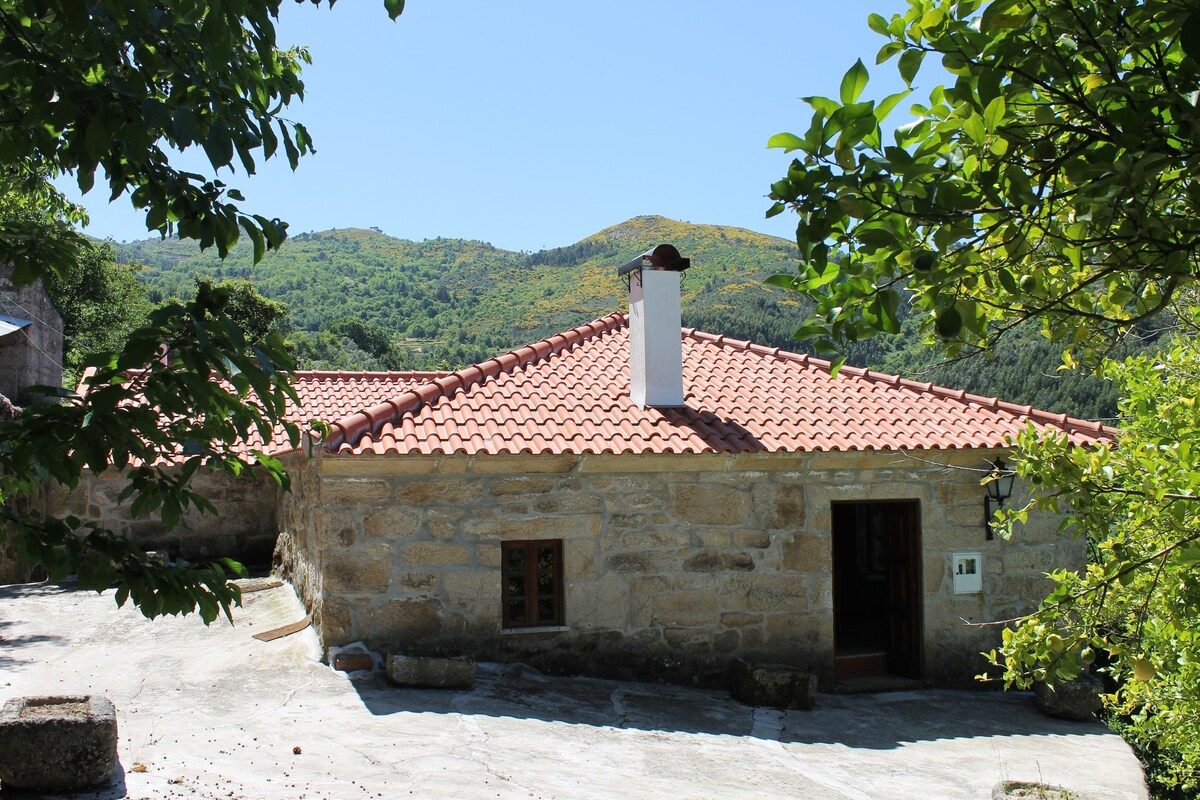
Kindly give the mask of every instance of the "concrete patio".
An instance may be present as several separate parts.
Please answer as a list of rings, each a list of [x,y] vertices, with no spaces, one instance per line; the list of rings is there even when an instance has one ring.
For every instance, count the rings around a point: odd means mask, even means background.
[[[247,595],[234,620],[205,628],[195,617],[150,621],[102,596],[52,584],[0,587],[0,702],[21,695],[100,693],[111,699],[118,713],[120,766],[112,785],[74,798],[394,798],[825,798],[829,800],[879,798],[990,798],[992,786],[1003,780],[1040,781],[1069,788],[1077,800],[1135,800],[1147,797],[1139,764],[1123,741],[1099,724],[1050,720],[1036,712],[1028,695],[938,690],[870,695],[820,695],[816,710],[783,712],[742,706],[722,692],[645,684],[545,677],[519,667],[482,664],[475,688],[468,692],[396,689],[376,677],[354,681],[319,662],[319,645],[312,629],[266,643],[251,635],[297,620],[305,614],[289,585]]]

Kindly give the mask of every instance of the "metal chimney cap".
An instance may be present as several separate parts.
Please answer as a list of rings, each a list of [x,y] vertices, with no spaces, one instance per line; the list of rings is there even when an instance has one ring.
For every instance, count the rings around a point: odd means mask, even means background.
[[[618,269],[617,275],[620,277],[624,276],[635,270],[641,270],[644,265],[644,261],[650,257],[653,251],[648,251],[631,260]]]
[[[653,268],[668,271],[682,271],[690,267],[690,260],[681,257],[680,252],[671,244],[660,244],[652,250],[648,257]]]
[[[656,270],[682,272],[690,267],[690,259],[683,258],[675,247],[669,244],[661,244],[637,257],[619,268],[617,275],[622,277],[635,270],[641,270],[647,266],[645,262],[649,262],[649,268]]]

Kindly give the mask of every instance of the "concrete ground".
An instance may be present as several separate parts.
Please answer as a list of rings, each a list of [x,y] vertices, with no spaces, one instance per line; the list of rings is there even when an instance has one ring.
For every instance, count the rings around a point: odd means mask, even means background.
[[[1070,789],[1075,800],[1147,797],[1139,765],[1123,741],[1098,723],[1055,722],[1038,714],[1027,695],[938,690],[850,696],[820,695],[816,710],[783,712],[742,706],[723,692],[597,680],[550,678],[519,668],[483,664],[473,691],[397,690],[377,678],[353,681],[320,663],[318,642],[312,628],[268,643],[250,636],[301,618],[304,612],[289,585],[247,595],[234,621],[205,628],[195,617],[149,621],[103,596],[51,585],[0,587],[0,702],[19,695],[102,693],[118,708],[120,765],[112,786],[71,797],[99,800],[114,798],[463,798],[820,798],[827,800],[882,798],[989,798],[993,785],[1003,780],[1038,780]]]

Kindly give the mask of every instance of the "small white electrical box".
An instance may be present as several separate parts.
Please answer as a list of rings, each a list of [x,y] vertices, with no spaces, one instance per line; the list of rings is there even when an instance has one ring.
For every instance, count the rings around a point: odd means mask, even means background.
[[[982,589],[982,560],[980,552],[972,553],[954,553],[951,560],[953,579],[953,593],[958,594],[980,593]]]

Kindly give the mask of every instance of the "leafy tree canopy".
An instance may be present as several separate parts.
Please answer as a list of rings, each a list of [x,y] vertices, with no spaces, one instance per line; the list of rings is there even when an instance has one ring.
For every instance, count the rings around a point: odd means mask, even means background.
[[[1196,285],[1200,269],[1200,7],[1182,0],[909,0],[907,11],[889,18],[871,14],[867,24],[886,39],[876,63],[894,60],[907,89],[877,102],[864,98],[869,72],[860,59],[844,76],[837,99],[810,97],[811,123],[803,134],[778,134],[769,145],[800,154],[773,187],[771,215],[790,209],[798,213],[799,272],[770,279],[811,299],[817,308],[797,334],[818,339],[828,351],[880,333],[897,333],[905,291],[926,332],[950,356],[986,347],[1032,320],[1073,365],[1078,353],[1123,390],[1116,446],[1080,448],[1030,430],[1017,443],[1016,472],[1032,487],[1032,504],[1008,514],[1009,532],[1033,510],[1065,513],[1064,529],[1087,537],[1091,556],[1086,570],[1054,572],[1054,590],[1036,613],[1011,623],[993,659],[1010,685],[1069,679],[1090,668],[1104,672],[1111,692],[1104,697],[1111,718],[1154,767],[1150,777],[1160,791],[1200,788],[1200,644],[1195,623],[1200,607],[1200,475],[1195,468],[1200,431],[1194,398],[1200,385]],[[1116,362],[1098,358],[1140,325],[1173,308],[1179,334],[1167,352]],[[937,57],[954,82],[934,87],[906,123],[887,131],[890,113],[908,99],[924,62]]]
[[[768,145],[799,153],[784,177],[772,186],[770,216],[790,209],[798,214],[799,273],[773,279],[814,299],[818,308],[799,333],[822,340],[826,349],[900,328],[896,312],[903,291],[912,292],[914,306],[951,356],[970,346],[986,346],[1028,318],[1039,318],[1045,334],[1071,352],[1097,353],[1140,321],[1164,311],[1175,294],[1200,276],[1200,113],[1196,91],[1200,74],[1200,12],[1194,3],[1172,0],[911,0],[904,14],[869,16],[869,26],[885,38],[875,62],[894,61],[904,83],[914,88],[923,63],[938,58],[954,83],[935,86],[926,100],[911,106],[913,118],[888,132],[892,111],[908,101],[911,88],[877,101],[864,97],[869,72],[860,59],[844,76],[838,98],[805,97],[814,112],[806,131],[774,135]]]
[[[65,271],[47,275],[44,282],[46,290],[62,318],[64,343],[63,364],[63,382],[65,386],[76,386],[88,358],[95,353],[116,351],[130,333],[145,322],[152,307],[147,299],[145,286],[136,276],[136,267],[116,264],[112,247],[108,244],[87,242],[80,250],[76,261],[69,262]]]
[[[1200,788],[1200,640],[1195,622],[1200,616],[1200,474],[1196,470],[1199,421],[1195,398],[1200,379],[1200,311],[1193,311],[1171,347],[1157,357],[1141,357],[1103,364],[1100,371],[1122,387],[1122,423],[1118,443],[1091,449],[1069,447],[1063,440],[1041,440],[1032,429],[1023,435],[1018,473],[1032,484],[1034,499],[1030,507],[1013,512],[1008,523],[1025,520],[1031,507],[1064,513],[1064,529],[1087,537],[1093,551],[1087,569],[1079,574],[1061,569],[1052,575],[1057,585],[1038,613],[1018,621],[1004,633],[1003,651],[991,654],[1009,683],[1027,687],[1033,679],[1066,680],[1093,666],[1102,667],[1116,689],[1106,700],[1116,723],[1145,753],[1161,756],[1150,777],[1161,788],[1179,786],[1190,793]]]
[[[291,101],[304,97],[300,69],[310,61],[305,48],[278,49],[275,26],[281,0],[235,0],[218,3],[184,0],[165,4],[146,0],[11,0],[0,6],[0,102],[5,111],[0,130],[0,185],[4,192],[26,195],[43,210],[65,210],[65,203],[45,178],[70,173],[84,192],[92,190],[99,171],[113,200],[127,193],[135,207],[146,210],[147,229],[199,240],[202,249],[215,244],[223,256],[244,231],[254,243],[256,257],[284,240],[286,224],[240,210],[241,194],[220,181],[173,167],[168,153],[200,146],[214,170],[240,167],[249,175],[256,171],[256,157],[266,161],[282,151],[293,168],[314,146],[304,126],[280,116]],[[53,262],[31,258],[20,237],[0,236],[0,260],[13,266],[18,284],[46,272]],[[404,0],[384,0],[393,19],[401,13]]]
[[[255,346],[265,342],[272,333],[286,334],[288,315],[288,309],[284,304],[264,297],[249,280],[236,279],[215,283],[210,279],[195,275],[194,282],[200,295],[222,292],[228,297],[224,310],[243,332],[250,346]]]
[[[269,159],[282,149],[292,167],[313,145],[303,126],[280,116],[291,100],[303,97],[300,69],[309,59],[303,48],[278,49],[274,30],[281,0],[231,0],[220,2],[129,0],[10,0],[0,5],[0,258],[0,265],[19,286],[52,275],[66,287],[84,255],[86,240],[70,227],[84,218],[49,182],[69,173],[87,193],[101,174],[113,199],[125,195],[146,214],[147,229],[178,234],[225,255],[244,231],[253,244],[254,261],[283,241],[285,224],[240,210],[241,195],[218,179],[179,170],[168,154],[200,146],[213,169],[255,171],[255,158]],[[239,601],[239,589],[226,581],[228,564],[196,565],[155,560],[115,532],[75,518],[47,516],[36,499],[47,480],[74,489],[85,468],[99,474],[113,469],[128,480],[124,495],[134,516],[158,515],[169,529],[190,509],[213,511],[212,504],[189,487],[191,478],[202,467],[237,475],[255,467],[286,484],[287,475],[278,462],[261,452],[246,456],[239,446],[253,429],[270,443],[273,425],[283,421],[292,362],[277,332],[251,341],[230,312],[238,310],[238,288],[200,285],[195,299],[159,307],[112,352],[97,352],[85,361],[94,370],[85,395],[47,386],[53,402],[27,407],[17,419],[0,422],[0,530],[25,560],[43,563],[55,579],[75,572],[82,586],[99,590],[117,584],[117,603],[131,600],[148,616],[198,611],[207,622]],[[383,0],[392,19],[401,13],[404,0]],[[298,440],[296,426],[287,426],[289,439]]]

